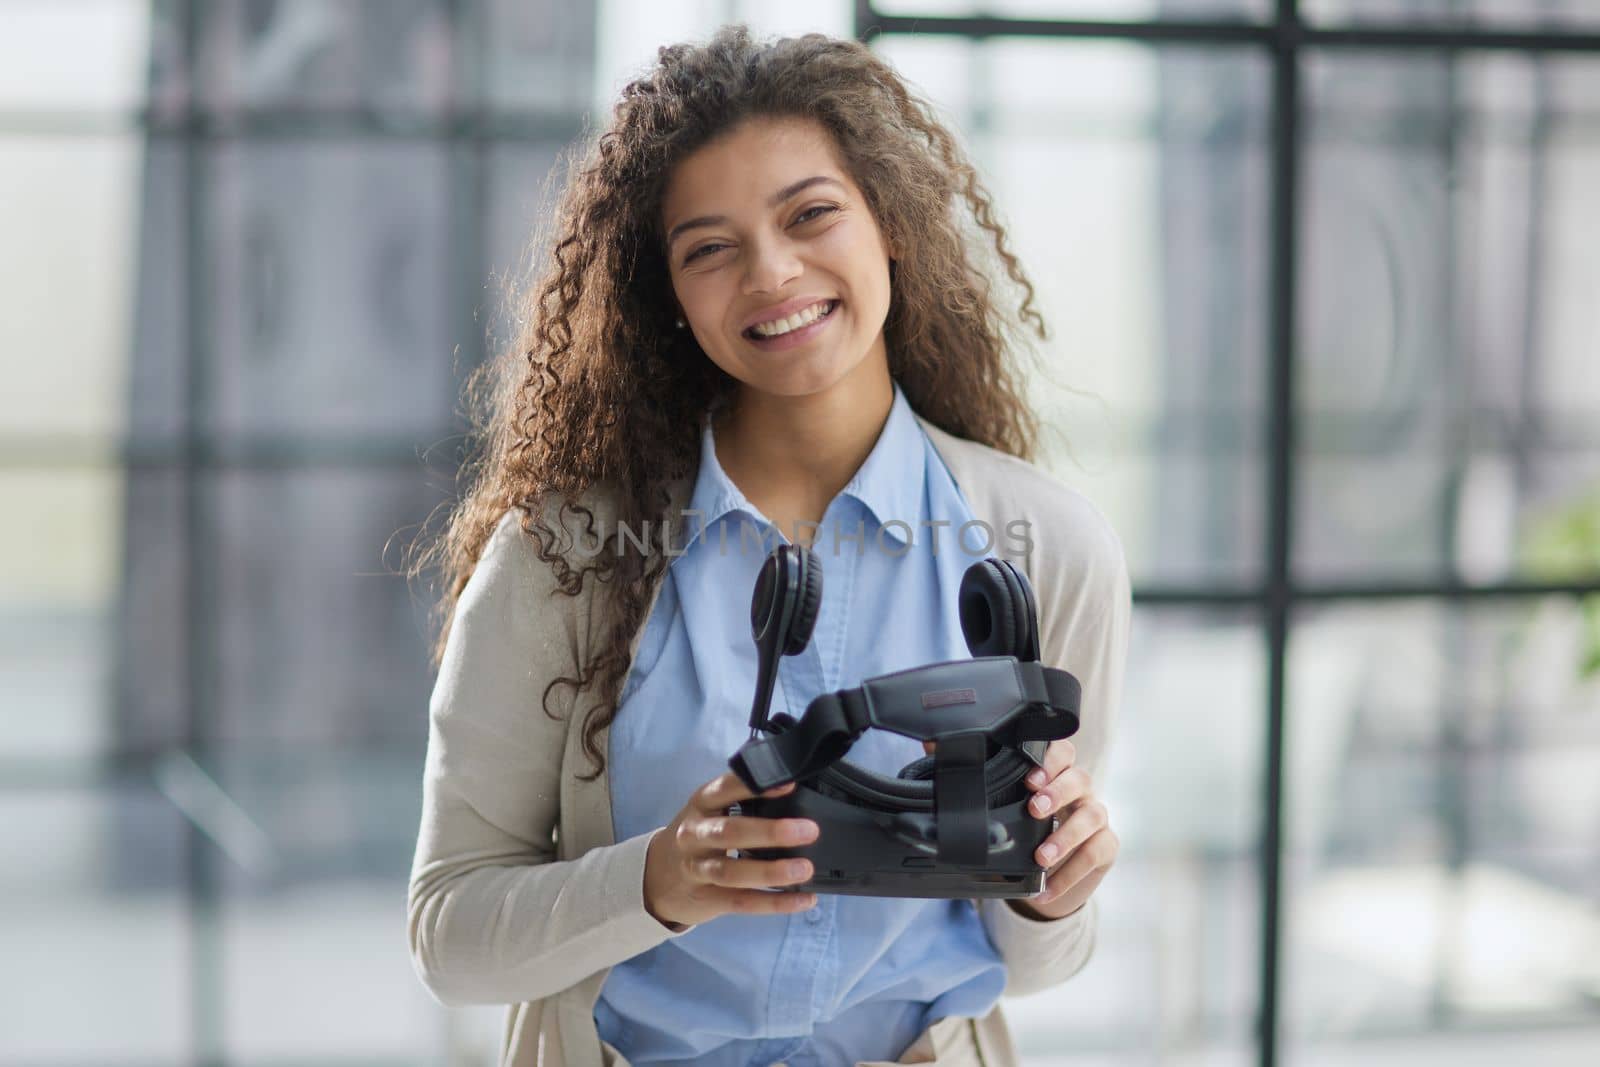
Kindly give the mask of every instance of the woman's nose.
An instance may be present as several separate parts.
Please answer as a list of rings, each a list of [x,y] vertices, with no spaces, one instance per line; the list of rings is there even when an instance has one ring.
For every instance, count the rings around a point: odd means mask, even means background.
[[[760,242],[752,244],[745,279],[745,293],[777,292],[801,273],[800,260],[790,242],[779,239]]]

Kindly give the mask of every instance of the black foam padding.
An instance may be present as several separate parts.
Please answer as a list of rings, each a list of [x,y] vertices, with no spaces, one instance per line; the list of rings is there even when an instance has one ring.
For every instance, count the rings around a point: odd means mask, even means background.
[[[1030,583],[1022,570],[1008,560],[994,559],[993,563],[1006,575],[1006,581],[1011,593],[1016,643],[1013,653],[1020,661],[1035,662],[1039,660],[1039,624],[1036,600]]]
[[[975,657],[1011,655],[1022,661],[1038,661],[1038,631],[1037,608],[1031,585],[1018,567],[1008,561],[990,557],[972,564],[965,573],[958,594],[958,612],[970,653]]]
[[[958,594],[958,608],[960,620],[969,651],[975,657],[1013,655],[1017,643],[1015,598],[1004,573],[992,558],[973,563],[964,574]]]
[[[822,571],[820,562],[809,549],[801,547],[795,557],[801,568],[801,592],[789,633],[789,638],[784,652],[788,655],[795,655],[804,650],[811,638],[819,614],[822,595]]]
[[[906,771],[934,757],[919,757],[894,777],[877,773],[841,759],[824,770],[810,783],[816,788],[859,804],[884,806],[897,805],[909,810],[933,811],[934,791],[932,776],[914,778],[904,776]],[[1015,748],[994,748],[985,763],[984,774],[990,807],[1008,803],[1021,796],[1025,774],[1036,766]]]

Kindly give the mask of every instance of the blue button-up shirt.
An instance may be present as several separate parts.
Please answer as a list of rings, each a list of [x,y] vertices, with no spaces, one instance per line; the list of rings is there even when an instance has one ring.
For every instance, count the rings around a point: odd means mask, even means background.
[[[634,1063],[691,1063],[716,1067],[764,1067],[776,1061],[809,1067],[899,1057],[925,1026],[947,1015],[984,1016],[1000,996],[1006,973],[971,901],[882,898],[821,894],[814,909],[793,915],[721,915],[610,969],[594,1011],[599,1034]],[[616,841],[661,826],[683,807],[694,790],[727,769],[729,756],[746,740],[758,662],[749,619],[751,592],[767,552],[794,531],[778,531],[727,477],[716,457],[710,424],[706,421],[683,554],[672,561],[647,624],[609,736],[609,781]],[[889,416],[866,462],[828,506],[811,546],[824,572],[822,605],[811,641],[801,655],[782,657],[770,711],[800,716],[813,697],[877,674],[970,655],[959,625],[956,597],[965,568],[986,553],[982,527],[962,528],[972,513],[896,383]],[[845,758],[890,776],[924,753],[919,740],[869,729]]]

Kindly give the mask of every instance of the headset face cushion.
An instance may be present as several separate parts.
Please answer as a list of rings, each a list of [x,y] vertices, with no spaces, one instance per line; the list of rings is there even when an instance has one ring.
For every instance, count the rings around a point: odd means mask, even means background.
[[[898,778],[909,780],[931,780],[934,773],[936,761],[934,756],[930,754],[912,761],[904,766],[897,774]]]
[[[842,759],[826,768],[811,784],[825,794],[850,803],[868,806],[877,806],[857,791],[858,782],[877,792],[924,804],[931,803],[934,795],[936,756],[928,755],[909,762],[894,776],[884,775]],[[1001,750],[991,744],[985,767],[985,777],[993,798],[995,785],[1009,775],[1017,780],[996,799],[999,804],[1015,803],[1025,798],[1029,791],[1021,779],[1023,772],[1034,765],[1019,752],[1011,749]]]

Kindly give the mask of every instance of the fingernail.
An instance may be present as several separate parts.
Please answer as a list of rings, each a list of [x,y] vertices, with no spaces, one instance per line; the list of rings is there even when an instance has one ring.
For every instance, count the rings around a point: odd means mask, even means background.
[[[801,878],[808,875],[810,866],[809,861],[803,860],[796,860],[788,862],[786,869],[790,877]]]
[[[1048,812],[1049,804],[1048,797],[1041,794],[1034,797],[1030,806],[1035,813],[1042,815]]]
[[[1043,785],[1045,780],[1044,772],[1040,769],[1036,769],[1027,775],[1026,782],[1030,785],[1036,787]]]
[[[1058,847],[1052,843],[1045,843],[1040,847],[1039,852],[1043,865],[1048,865],[1055,860],[1059,852]]]

